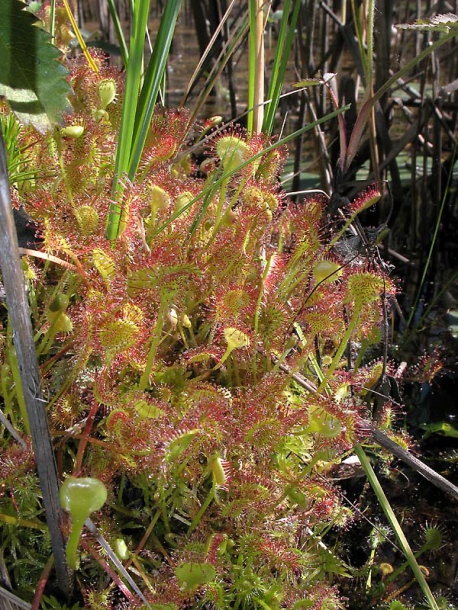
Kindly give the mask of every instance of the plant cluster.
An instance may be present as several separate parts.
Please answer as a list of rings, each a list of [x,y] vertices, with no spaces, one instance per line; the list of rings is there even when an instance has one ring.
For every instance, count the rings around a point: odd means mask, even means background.
[[[367,438],[368,397],[385,373],[381,360],[366,364],[365,354],[382,339],[387,297],[396,290],[383,265],[356,250],[342,255],[346,231],[358,213],[378,201],[379,191],[373,186],[344,209],[344,220],[331,224],[324,195],[312,195],[296,206],[285,199],[278,180],[287,152],[279,143],[229,125],[202,139],[207,158],[198,166],[190,150],[188,112],[156,109],[135,181],[119,176],[123,196],[117,241],[105,238],[106,221],[112,201],[112,182],[123,95],[122,76],[94,53],[97,73],[81,58],[71,63],[72,115],[49,135],[38,136],[31,128],[19,130],[5,107],[0,116],[8,146],[15,207],[24,207],[40,228],[41,251],[54,258],[44,263],[24,258],[39,359],[61,477],[94,477],[105,484],[108,502],[93,518],[111,546],[132,570],[147,602],[155,609],[202,608],[343,608],[337,585],[352,570],[322,539],[331,528],[347,528],[354,515],[342,502],[328,475],[354,445]],[[27,434],[27,418],[22,405],[10,330],[2,336],[1,388],[7,416],[19,434],[13,445],[5,430],[3,441],[1,512],[36,536],[36,555],[20,559],[27,566],[49,552],[35,491],[24,506],[16,499],[33,486],[33,466]],[[106,559],[94,538],[86,532],[79,541],[81,591],[86,608],[118,606],[118,592],[105,582]],[[378,415],[380,425],[389,426],[393,406],[388,397]],[[115,580],[131,608],[141,605],[121,581]],[[9,544],[3,550],[7,564],[15,563],[17,547]],[[33,589],[33,583],[17,582],[16,587]],[[299,374],[309,388],[297,383],[293,373]]]

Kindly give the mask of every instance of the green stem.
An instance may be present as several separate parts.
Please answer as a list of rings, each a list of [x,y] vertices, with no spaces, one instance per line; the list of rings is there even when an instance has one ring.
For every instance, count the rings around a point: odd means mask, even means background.
[[[271,607],[267,605],[264,601],[258,598],[254,597],[253,600],[260,606],[266,610],[271,610]]]
[[[403,573],[410,563],[407,560],[383,581],[386,584],[390,582],[395,582],[398,576]],[[417,561],[419,557],[430,549],[427,547],[423,547],[413,555]]]
[[[73,570],[77,570],[79,566],[79,559],[77,555],[77,551],[79,542],[85,519],[72,518],[72,531],[67,543],[66,554],[67,560],[69,567]]]
[[[356,371],[360,368],[362,362],[365,354],[368,348],[371,344],[370,342],[364,339],[361,342],[361,346],[358,352],[356,359],[352,368]]]
[[[50,33],[52,41],[52,45],[53,44],[55,43],[54,38],[55,40],[55,22],[56,4],[56,0],[51,0],[50,7]]]
[[[52,321],[40,344],[36,349],[37,357],[47,354],[52,346],[55,337],[57,333],[57,326],[60,316],[56,316]],[[61,312],[61,314],[65,312]]]
[[[129,53],[123,32],[121,23],[119,17],[115,2],[115,0],[107,0],[108,8],[111,16],[118,41],[119,46],[123,65],[125,69],[128,64]]]
[[[188,535],[196,528],[200,521],[203,515],[215,497],[215,487],[213,483],[212,488],[198,512],[192,521],[188,529],[187,534]]]
[[[2,396],[4,404],[4,412],[5,416],[9,416],[14,424],[15,421],[11,398],[7,385],[7,381],[11,370],[11,367],[5,364],[1,368],[1,382]]]
[[[367,33],[367,49],[365,65],[367,69],[366,76],[366,86],[368,91],[372,93],[373,65],[373,48],[374,20],[375,4],[375,0],[369,0],[368,12]]]
[[[64,162],[62,154],[62,145],[61,134],[57,130],[54,136],[54,140],[56,145],[58,161],[60,167],[61,173],[65,186],[70,203],[74,208],[74,201],[72,189],[70,183],[68,179],[68,174]]]
[[[29,436],[31,432],[30,428],[29,419],[27,412],[21,379],[20,374],[15,346],[11,346],[9,350],[9,359],[11,371],[16,390],[16,395],[20,413],[27,433]]]
[[[229,176],[221,184],[221,188],[219,194],[216,214],[214,227],[213,234],[213,239],[214,239],[218,231],[223,215],[223,209],[226,197],[227,186],[229,182]]]
[[[248,133],[258,133],[261,131],[264,114],[264,72],[265,68],[264,53],[264,25],[263,0],[250,0],[249,5],[249,18],[250,24],[249,47],[249,98],[248,102],[249,112],[247,118]]]

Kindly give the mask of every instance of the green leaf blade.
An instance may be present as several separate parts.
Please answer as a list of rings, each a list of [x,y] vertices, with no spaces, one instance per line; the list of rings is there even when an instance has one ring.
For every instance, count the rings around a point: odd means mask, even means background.
[[[129,179],[133,180],[140,161],[157,98],[160,85],[166,66],[178,16],[181,8],[182,0],[172,0],[166,3],[153,51],[145,76],[137,106],[135,118],[135,123],[128,170]]]

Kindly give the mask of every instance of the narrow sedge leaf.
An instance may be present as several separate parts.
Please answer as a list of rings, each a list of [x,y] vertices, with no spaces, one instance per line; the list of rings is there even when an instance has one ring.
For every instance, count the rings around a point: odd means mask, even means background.
[[[133,180],[142,154],[161,83],[164,75],[168,57],[182,0],[169,0],[166,4],[159,28],[156,40],[146,74],[135,114],[135,120],[133,138],[128,170],[129,179]]]
[[[132,30],[131,43],[131,52],[128,60],[126,87],[119,141],[115,166],[115,174],[112,191],[114,202],[111,207],[107,223],[106,237],[111,240],[116,239],[120,231],[120,224],[122,213],[120,207],[123,189],[119,186],[122,175],[127,174],[133,180],[143,151],[151,119],[166,65],[177,19],[181,5],[181,0],[171,0],[165,4],[165,8],[152,54],[141,90],[140,97],[138,97],[142,75],[144,39],[147,25],[149,3],[142,0],[136,0]]]
[[[251,133],[253,129],[255,98],[255,87],[256,57],[255,48],[256,50],[256,27],[255,23],[256,5],[256,0],[249,0],[249,42],[248,65],[248,108],[250,109],[247,115],[247,128],[249,133]]]
[[[107,0],[108,8],[112,19],[118,42],[120,49],[121,56],[124,67],[128,66],[129,53],[122,28],[117,9],[115,4],[115,0]]]
[[[271,80],[268,92],[262,131],[264,133],[271,134],[274,126],[275,117],[285,78],[288,61],[295,38],[296,27],[300,9],[302,3],[296,1],[290,15],[290,1],[287,1],[284,7],[280,30],[279,38],[277,42],[275,56],[271,74]]]
[[[127,67],[127,74],[121,122],[115,165],[114,177],[112,190],[113,202],[111,206],[107,223],[106,235],[107,239],[114,240],[118,235],[121,216],[120,203],[123,192],[120,181],[123,175],[128,172],[134,132],[135,116],[142,75],[144,45],[149,9],[149,3],[142,0],[136,0],[134,7],[131,34],[131,50]]]

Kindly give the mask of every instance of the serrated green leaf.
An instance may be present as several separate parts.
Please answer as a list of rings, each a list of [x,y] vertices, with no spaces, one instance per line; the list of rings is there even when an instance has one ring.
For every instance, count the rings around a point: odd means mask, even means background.
[[[0,77],[0,95],[4,96],[20,120],[26,124],[31,123],[38,131],[43,132],[50,128],[53,124],[62,122],[64,114],[72,111],[67,97],[71,90],[70,86],[66,79],[69,71],[58,61],[62,54],[51,42],[51,36],[37,25],[38,19],[25,9],[26,5],[18,0],[0,0]]]

